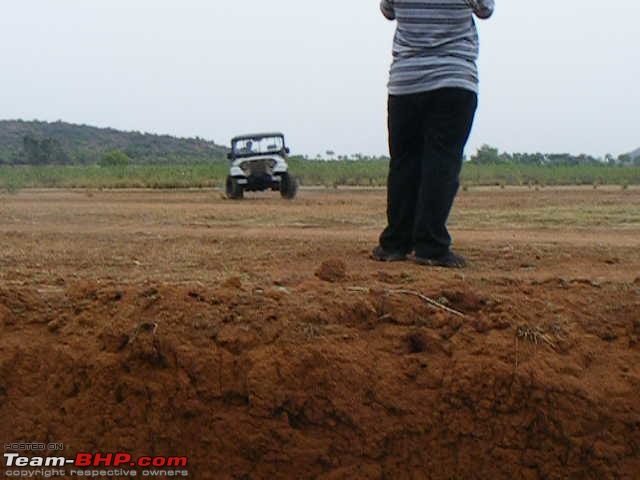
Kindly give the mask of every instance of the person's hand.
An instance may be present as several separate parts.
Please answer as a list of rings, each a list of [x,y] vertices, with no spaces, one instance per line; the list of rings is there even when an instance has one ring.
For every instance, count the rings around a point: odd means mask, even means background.
[[[466,2],[476,15],[477,16],[482,19],[486,19],[490,17],[493,13],[495,6],[494,0],[466,0]]]
[[[389,20],[395,20],[396,18],[395,14],[394,1],[392,0],[381,0],[380,7],[382,14]]]

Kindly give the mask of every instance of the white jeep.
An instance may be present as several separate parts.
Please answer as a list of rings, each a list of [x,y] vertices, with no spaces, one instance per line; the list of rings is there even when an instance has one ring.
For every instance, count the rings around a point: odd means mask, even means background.
[[[287,157],[290,151],[286,145],[284,135],[280,133],[264,133],[238,136],[231,140],[231,152],[227,155],[231,162],[230,171],[226,181],[226,195],[232,199],[239,199],[243,198],[244,191],[263,191],[267,190],[280,191],[282,198],[293,199],[296,195],[298,187],[297,180],[288,171]]]

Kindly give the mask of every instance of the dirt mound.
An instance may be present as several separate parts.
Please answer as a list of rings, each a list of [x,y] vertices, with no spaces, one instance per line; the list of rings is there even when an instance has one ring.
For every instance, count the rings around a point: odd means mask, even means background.
[[[64,441],[80,451],[128,450],[137,455],[188,455],[191,477],[199,479],[326,479],[500,479],[635,478],[640,470],[640,355],[637,316],[608,314],[611,303],[625,304],[625,293],[613,286],[573,285],[570,291],[545,290],[545,285],[515,284],[483,291],[455,281],[445,285],[414,284],[410,287],[465,313],[463,318],[431,306],[416,296],[395,294],[383,285],[357,292],[339,284],[310,280],[295,287],[255,286],[213,288],[148,284],[125,286],[86,282],[45,291],[26,288],[0,288],[0,434],[2,438]],[[556,315],[540,317],[540,304],[530,297],[555,305]],[[593,304],[576,307],[576,298],[592,298]]]
[[[347,277],[346,269],[346,265],[344,261],[340,259],[331,259],[322,263],[316,272],[316,276],[322,280],[329,282],[337,282],[343,280]]]

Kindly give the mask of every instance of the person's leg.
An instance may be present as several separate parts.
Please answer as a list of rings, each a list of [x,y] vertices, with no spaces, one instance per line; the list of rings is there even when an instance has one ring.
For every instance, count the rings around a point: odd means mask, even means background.
[[[421,126],[420,112],[418,106],[419,95],[389,96],[388,107],[389,149],[391,158],[388,178],[387,193],[387,215],[388,225],[380,237],[380,245],[385,252],[404,255],[413,251],[413,234],[418,187],[420,175],[420,165],[423,149],[423,136]]]
[[[424,153],[422,160],[421,180],[418,195],[414,232],[414,245],[417,259],[440,259],[450,254],[451,238],[446,225],[459,185],[459,177],[462,165],[463,152],[470,133],[477,105],[477,97],[475,93],[467,90],[454,88],[446,88],[431,92],[424,105]]]

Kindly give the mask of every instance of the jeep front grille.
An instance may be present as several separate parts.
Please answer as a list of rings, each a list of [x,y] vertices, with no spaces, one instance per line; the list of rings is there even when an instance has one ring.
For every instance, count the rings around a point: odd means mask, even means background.
[[[247,176],[252,175],[262,175],[266,174],[271,175],[273,171],[273,167],[276,163],[272,160],[253,160],[251,161],[243,162],[241,166],[242,169]]]

